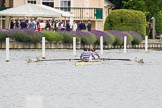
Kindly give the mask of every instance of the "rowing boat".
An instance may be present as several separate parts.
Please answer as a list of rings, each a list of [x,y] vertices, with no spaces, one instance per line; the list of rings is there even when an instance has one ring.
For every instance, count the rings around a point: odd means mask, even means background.
[[[78,59],[73,58],[75,59],[60,58],[46,59],[42,59],[38,58],[34,59],[29,58],[25,60],[29,63],[33,62],[46,61],[67,61],[65,60],[70,61],[75,61],[73,60],[78,61],[74,64],[78,65],[82,65],[95,64],[101,64],[101,61],[106,61],[107,60],[111,61],[112,60],[127,61],[133,61],[139,63],[144,63],[143,59],[133,58],[135,59],[120,59],[106,58],[100,58],[100,60],[96,61],[85,62],[81,61],[80,61],[79,57]]]
[[[86,62],[82,61],[78,61],[74,64],[77,66],[83,65],[87,65],[98,64],[101,64],[101,61],[94,61]]]

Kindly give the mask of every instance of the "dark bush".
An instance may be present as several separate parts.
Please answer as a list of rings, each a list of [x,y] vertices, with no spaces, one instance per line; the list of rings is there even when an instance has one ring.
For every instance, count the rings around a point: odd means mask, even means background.
[[[115,43],[116,39],[116,37],[107,31],[104,32],[109,36],[110,41],[109,39],[109,44],[112,45]]]
[[[15,38],[16,41],[23,42],[31,42],[32,40],[30,36],[30,35],[27,34],[26,30],[18,29],[14,29],[9,32],[11,33],[13,38]]]
[[[143,38],[142,37],[139,33],[132,31],[127,31],[111,30],[105,31],[93,30],[90,32],[81,31],[73,32],[62,31],[58,32],[49,31],[35,32],[33,30],[29,29],[15,29],[11,30],[5,31],[0,31],[0,40],[5,40],[6,37],[8,37],[20,42],[29,42],[36,43],[41,41],[41,37],[45,36],[47,41],[51,42],[55,42],[72,43],[73,41],[73,37],[76,37],[77,41],[77,42],[81,42],[84,45],[89,45],[100,44],[100,36],[103,36],[104,45],[112,45],[110,44],[117,45],[123,45],[124,37],[125,36],[127,36],[127,43],[138,44],[142,41]]]
[[[121,31],[115,30],[108,30],[107,32],[112,34],[115,38],[115,42],[112,44],[117,45],[123,45],[124,41],[124,36],[128,36],[127,37],[129,36]]]
[[[76,31],[76,36],[79,37],[80,37],[81,43],[85,45],[90,45],[94,44],[97,40],[97,37],[93,34],[89,32],[81,31]]]
[[[8,32],[8,31],[0,31],[0,41],[5,40],[6,36],[7,38]]]
[[[91,33],[93,33],[97,38],[97,40],[95,44],[100,44],[100,37],[103,36],[103,41],[104,45],[106,45],[110,44],[110,38],[107,33],[106,33],[102,31],[96,30],[92,30]]]
[[[122,32],[127,35],[127,43],[132,43],[134,39],[134,37],[126,31]]]
[[[13,29],[11,30],[10,30],[6,33],[8,37],[15,39],[16,41],[23,42],[30,42],[34,43],[42,41],[41,40],[42,34],[38,32],[36,32],[30,29]]]
[[[157,36],[158,35],[162,34],[162,12],[159,12],[155,17],[156,21],[155,19],[156,23],[155,25],[156,27],[155,26],[156,29]]]
[[[133,45],[137,45],[140,44],[143,39],[143,37],[138,33],[133,31],[129,31],[126,33],[130,34],[133,38],[133,41],[131,42]]]
[[[59,31],[58,33],[63,36],[63,43],[73,43],[73,37],[76,37],[76,33],[71,31],[72,32],[64,31]],[[76,38],[77,40],[78,42],[78,38]]]

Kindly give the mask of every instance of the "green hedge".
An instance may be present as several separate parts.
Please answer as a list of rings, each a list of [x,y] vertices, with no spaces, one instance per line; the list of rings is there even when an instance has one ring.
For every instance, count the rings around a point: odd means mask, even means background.
[[[44,35],[47,41],[52,42],[61,42],[63,40],[63,36],[57,32],[49,31],[42,31],[42,32]]]
[[[0,31],[0,41],[2,41],[6,39],[6,37],[10,37],[7,35],[10,34],[6,31]]]
[[[133,39],[131,43],[134,45],[136,45],[140,44],[143,39],[143,38],[139,33],[132,31],[127,31],[127,33],[133,37]]]
[[[86,45],[91,45],[100,44],[100,36],[103,36],[103,39],[104,45],[123,45],[124,36],[126,36],[128,37],[127,40],[128,43],[137,44],[138,44],[142,41],[142,37],[139,33],[132,31],[126,31],[112,30],[104,31],[94,30],[90,32],[82,31],[71,32],[63,31],[58,32],[48,31],[36,32],[30,29],[12,29],[14,30],[4,31],[0,31],[0,40],[5,40],[6,37],[9,37],[17,41],[24,42],[35,42],[33,43],[41,42],[41,38],[44,36],[45,36],[47,41],[51,42],[55,42],[72,43],[73,41],[73,37],[75,37],[77,38],[77,42],[81,42],[81,44]]]
[[[66,32],[58,32],[59,34],[63,36],[63,41],[61,42],[66,43],[72,43],[73,41],[73,37],[70,33]]]
[[[86,45],[90,45],[95,44],[96,40],[97,42],[97,37],[93,34],[91,32],[81,31],[76,31],[75,33],[78,38],[80,38],[82,44]]]
[[[120,10],[115,10],[110,13],[107,17],[105,21],[104,28],[104,30],[114,30],[129,31],[135,31],[139,33],[143,36],[147,35],[146,34],[146,17],[144,13],[140,11],[130,10],[122,9],[118,9]]]
[[[41,41],[41,37],[44,35],[42,33],[36,32],[30,29],[11,29],[13,30],[5,31],[1,31],[0,34],[0,40],[5,40],[6,36],[7,37],[17,40],[15,41],[24,42],[30,42],[34,43],[39,42]]]
[[[115,36],[108,32],[105,33],[109,36],[109,44],[112,45],[114,44],[116,40]]]

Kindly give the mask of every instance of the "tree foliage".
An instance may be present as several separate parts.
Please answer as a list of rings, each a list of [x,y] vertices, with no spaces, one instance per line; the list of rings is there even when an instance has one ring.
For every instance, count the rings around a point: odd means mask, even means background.
[[[108,0],[111,2],[114,4],[115,4],[116,8],[121,9],[128,9],[139,10],[143,12],[148,16],[150,17],[154,16],[160,11],[162,11],[162,7],[161,3],[162,5],[162,0]]]
[[[124,0],[108,0],[115,5],[115,9],[121,9],[123,7],[123,3],[121,2]]]
[[[156,14],[155,18],[156,16],[156,28],[155,26],[156,29],[157,36],[158,35],[162,34],[162,12],[158,12],[160,13]]]

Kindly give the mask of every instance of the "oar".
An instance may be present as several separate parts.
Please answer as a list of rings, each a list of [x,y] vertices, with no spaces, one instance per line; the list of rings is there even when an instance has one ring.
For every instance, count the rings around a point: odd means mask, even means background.
[[[58,58],[48,59],[44,59],[36,58],[35,60],[29,59],[27,59],[28,64],[29,63],[33,62],[46,61],[70,61],[74,60],[75,61],[79,61],[80,59],[66,58]],[[139,63],[144,63],[143,59],[136,59],[138,58],[130,59],[121,59],[107,58],[101,58],[98,60],[103,60],[103,61],[107,60],[111,60],[122,61],[133,61]]]
[[[130,59],[119,59],[107,58],[102,58],[99,60],[115,60],[128,61],[133,61]]]
[[[46,59],[42,59],[38,58],[34,59],[29,58],[25,60],[29,63],[33,62],[46,61],[69,61],[76,60],[76,61],[81,59],[66,58],[58,58]]]
[[[68,58],[70,59],[66,58],[55,58],[57,59],[54,58],[52,59],[37,59],[37,61],[68,61],[77,60],[81,60],[79,59],[74,59]]]
[[[108,58],[101,58],[101,60],[115,60],[119,61],[117,60],[122,61],[133,61],[139,63],[144,63],[143,59],[133,58],[135,59],[120,59]]]

